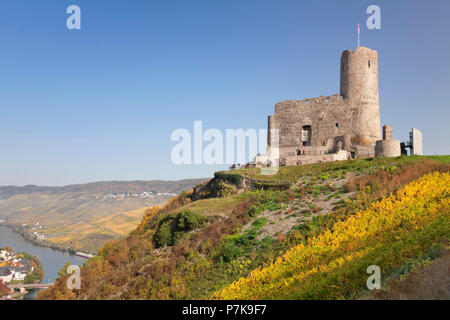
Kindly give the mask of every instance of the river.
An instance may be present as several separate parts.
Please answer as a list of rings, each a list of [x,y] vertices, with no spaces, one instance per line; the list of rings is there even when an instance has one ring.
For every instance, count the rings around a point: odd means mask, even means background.
[[[25,251],[33,255],[37,255],[40,261],[42,262],[44,271],[44,278],[43,283],[49,283],[54,282],[57,277],[58,272],[60,271],[66,262],[70,262],[73,265],[82,265],[86,260],[86,259],[58,250],[36,245],[28,241],[18,233],[5,226],[0,225],[0,247],[9,246],[13,248],[15,253]],[[31,290],[25,297],[25,299],[33,299],[38,290]]]

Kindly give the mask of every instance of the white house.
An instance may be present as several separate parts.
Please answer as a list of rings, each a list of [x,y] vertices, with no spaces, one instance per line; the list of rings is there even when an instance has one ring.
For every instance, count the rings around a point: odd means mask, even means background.
[[[16,280],[23,281],[25,278],[27,274],[25,271],[20,268],[15,268],[13,271],[13,279]]]
[[[1,280],[6,283],[9,283],[13,278],[13,272],[7,267],[0,267],[0,280]]]
[[[4,258],[5,261],[9,261],[13,256],[13,253],[6,250],[1,250],[0,253],[0,257]]]

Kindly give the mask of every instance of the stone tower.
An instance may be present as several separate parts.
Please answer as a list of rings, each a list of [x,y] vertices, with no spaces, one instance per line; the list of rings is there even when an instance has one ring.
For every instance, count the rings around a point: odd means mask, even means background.
[[[274,114],[268,117],[268,150],[266,156],[254,160],[264,164],[267,160],[275,157],[272,151],[276,150],[285,164],[291,165],[340,160],[348,158],[365,158],[375,156],[375,148],[378,140],[384,148],[379,152],[390,151],[388,147],[399,142],[391,138],[391,127],[385,127],[386,139],[381,141],[379,97],[378,80],[378,51],[359,46],[354,50],[345,50],[341,54],[340,94],[295,100],[286,100],[276,104]],[[273,138],[272,129],[274,133],[279,140]],[[272,144],[277,142],[277,148]]]
[[[386,124],[383,128],[383,140],[376,141],[375,155],[379,157],[397,157],[401,155],[401,150],[400,141],[393,139],[392,126]]]
[[[359,120],[354,125],[355,133],[359,134],[362,140],[366,140],[372,144],[381,139],[378,80],[378,55],[377,51],[364,47],[357,47],[355,51],[350,50],[342,51],[341,56],[340,96],[349,101],[359,114],[354,118]]]

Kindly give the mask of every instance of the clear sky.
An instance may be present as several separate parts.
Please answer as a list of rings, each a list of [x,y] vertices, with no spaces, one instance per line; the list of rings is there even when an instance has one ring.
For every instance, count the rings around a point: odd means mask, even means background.
[[[251,0],[195,0],[191,1],[95,0],[1,0],[0,10],[0,185],[61,185],[102,180],[175,179],[211,176],[221,166],[171,164],[170,152],[175,143],[169,140],[175,128],[193,129],[193,120],[202,120],[204,128],[233,129],[266,128],[268,115],[273,114],[275,103],[289,99],[299,99],[339,93],[339,56],[341,51],[356,47],[356,25],[361,23],[361,44],[379,51],[379,74],[381,122],[393,125],[395,138],[405,142],[412,127],[422,129],[424,154],[450,154],[450,18],[450,0],[418,1],[408,0],[384,1],[340,0],[327,1]],[[81,30],[68,30],[66,8],[73,3],[81,7]],[[381,30],[368,30],[366,9],[372,3],[381,7]]]

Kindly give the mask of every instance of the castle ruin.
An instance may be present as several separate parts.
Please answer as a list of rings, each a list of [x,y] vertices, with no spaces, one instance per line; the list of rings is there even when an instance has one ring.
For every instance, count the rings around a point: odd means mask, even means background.
[[[281,165],[296,165],[326,161],[345,160],[351,158],[363,158],[376,156],[400,156],[400,141],[392,139],[392,126],[385,127],[385,138],[381,140],[380,116],[378,78],[378,51],[364,47],[358,46],[355,51],[346,50],[341,53],[340,66],[340,94],[300,100],[289,100],[275,104],[275,114],[268,117],[268,144],[266,156],[258,156],[254,159],[257,165],[263,165],[272,162],[276,158]]]

